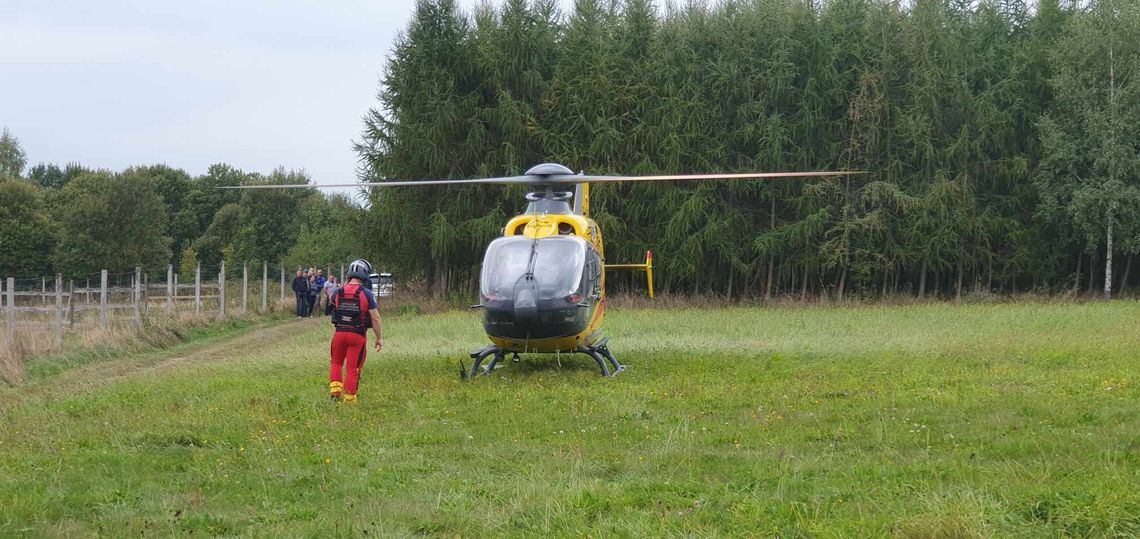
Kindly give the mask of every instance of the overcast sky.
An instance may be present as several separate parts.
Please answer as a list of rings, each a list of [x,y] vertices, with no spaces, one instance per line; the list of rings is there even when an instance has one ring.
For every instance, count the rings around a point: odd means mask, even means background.
[[[380,74],[395,36],[408,23],[416,0],[364,1],[207,0],[183,1],[0,0],[0,126],[6,126],[20,141],[30,164],[79,162],[89,167],[119,170],[131,165],[163,163],[200,175],[211,163],[224,162],[249,171],[268,172],[277,166],[307,170],[318,184],[354,181],[356,157],[350,146],[362,130],[361,118],[374,103]],[[460,0],[460,5],[469,10],[476,0]]]

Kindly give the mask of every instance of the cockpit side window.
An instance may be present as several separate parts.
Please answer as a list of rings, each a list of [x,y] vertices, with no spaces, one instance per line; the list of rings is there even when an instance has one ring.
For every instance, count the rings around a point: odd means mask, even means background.
[[[591,298],[598,298],[601,294],[602,278],[601,274],[602,270],[602,265],[600,257],[596,250],[590,249],[588,256],[590,264],[589,269],[590,287],[588,291]]]

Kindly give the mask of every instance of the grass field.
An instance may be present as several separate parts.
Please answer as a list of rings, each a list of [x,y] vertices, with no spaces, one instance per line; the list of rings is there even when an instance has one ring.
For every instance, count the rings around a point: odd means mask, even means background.
[[[78,366],[0,392],[0,536],[178,535],[329,536],[451,535],[864,537],[1137,536],[1140,523],[1140,302],[1041,304],[794,309],[642,310],[615,312],[606,320],[613,351],[630,369],[614,379],[601,379],[585,356],[533,356],[469,383],[459,380],[457,359],[485,342],[474,312],[397,317],[387,320],[385,352],[367,359],[359,405],[336,405],[327,401],[327,324],[294,320],[191,346]]]

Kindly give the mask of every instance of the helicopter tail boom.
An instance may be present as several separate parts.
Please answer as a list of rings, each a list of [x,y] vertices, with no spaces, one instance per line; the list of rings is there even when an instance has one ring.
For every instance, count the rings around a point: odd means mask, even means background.
[[[607,264],[603,267],[607,270],[622,270],[645,271],[647,280],[648,290],[648,294],[651,299],[654,297],[653,274],[653,258],[652,251],[646,251],[646,262],[643,264]]]

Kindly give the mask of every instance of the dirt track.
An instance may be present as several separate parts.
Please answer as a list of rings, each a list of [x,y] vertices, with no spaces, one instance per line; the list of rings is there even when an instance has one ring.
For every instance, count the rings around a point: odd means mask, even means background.
[[[245,355],[268,340],[276,340],[295,334],[299,323],[290,320],[282,322],[273,322],[248,328],[235,335],[219,338],[202,343],[190,343],[178,345],[170,349],[133,354],[121,359],[102,360],[71,368],[55,376],[51,376],[15,387],[0,389],[0,411],[5,411],[28,398],[34,398],[50,386],[50,391],[54,393],[81,391],[119,380],[127,379],[190,364],[198,365],[224,361]]]

